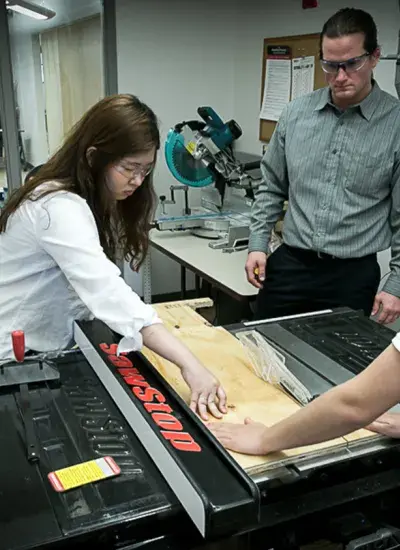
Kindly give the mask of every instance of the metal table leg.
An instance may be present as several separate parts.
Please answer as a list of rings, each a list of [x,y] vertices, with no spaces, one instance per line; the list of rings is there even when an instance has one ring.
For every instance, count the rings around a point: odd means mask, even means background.
[[[181,266],[181,298],[182,300],[186,299],[186,270],[184,266]]]
[[[149,252],[145,258],[142,270],[143,270],[143,299],[146,304],[150,304],[152,300],[151,275],[151,256]]]
[[[196,296],[197,298],[201,297],[201,281],[200,276],[196,274],[195,277],[195,288]]]

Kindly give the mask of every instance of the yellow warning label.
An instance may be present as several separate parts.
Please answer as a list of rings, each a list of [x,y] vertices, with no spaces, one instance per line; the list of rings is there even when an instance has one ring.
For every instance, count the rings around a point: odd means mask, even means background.
[[[191,155],[193,155],[196,146],[194,142],[192,141],[191,141],[186,144],[186,148]]]
[[[107,477],[98,464],[94,461],[90,461],[85,463],[75,465],[58,471],[57,476],[62,485],[64,490],[67,490],[74,487],[103,479]]]
[[[48,476],[50,481],[56,491],[64,491],[111,477],[120,474],[120,469],[111,457],[102,457],[102,458],[89,461],[68,467],[52,472]]]

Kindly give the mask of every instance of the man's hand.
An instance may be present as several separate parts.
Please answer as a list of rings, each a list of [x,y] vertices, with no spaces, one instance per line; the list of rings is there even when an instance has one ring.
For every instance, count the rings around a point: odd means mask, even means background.
[[[243,424],[236,424],[224,422],[218,423],[211,423],[207,426],[221,444],[228,449],[245,454],[254,455],[262,455],[267,453],[263,445],[263,439],[268,428],[261,423],[252,421],[250,418],[246,418]]]
[[[377,294],[375,298],[372,312],[372,316],[377,315],[380,310],[380,314],[377,320],[380,323],[384,324],[388,324],[392,323],[397,320],[400,315],[400,298],[386,292],[382,291]]]
[[[191,398],[190,407],[194,412],[198,412],[200,417],[204,420],[208,420],[207,408],[215,418],[221,418],[227,412],[226,403],[227,400],[225,392],[217,379],[213,375],[213,374],[204,367],[197,367],[195,368],[183,368],[181,372],[184,379],[191,391]]]
[[[370,424],[367,429],[380,434],[388,436],[394,438],[400,438],[400,413],[386,413]]]
[[[262,283],[265,279],[266,273],[266,269],[267,257],[266,253],[258,251],[253,252],[249,252],[245,267],[248,282],[257,288],[262,288]]]

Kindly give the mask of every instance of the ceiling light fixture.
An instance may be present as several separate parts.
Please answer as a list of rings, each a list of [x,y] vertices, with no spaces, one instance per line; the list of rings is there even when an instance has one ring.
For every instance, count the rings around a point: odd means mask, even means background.
[[[28,16],[38,20],[47,20],[53,18],[56,14],[55,12],[49,9],[31,2],[24,0],[6,0],[6,5],[7,9],[11,10],[20,14]]]

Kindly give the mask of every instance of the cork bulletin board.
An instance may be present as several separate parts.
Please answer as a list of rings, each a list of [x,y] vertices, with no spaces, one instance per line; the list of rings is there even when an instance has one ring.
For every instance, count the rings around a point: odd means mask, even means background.
[[[264,39],[262,65],[262,79],[261,102],[263,101],[266,69],[266,63],[268,56],[268,48],[272,46],[287,46],[290,50],[290,55],[291,59],[309,56],[315,56],[314,75],[314,90],[324,87],[326,84],[324,73],[319,62],[319,47],[320,33],[313,34],[282,37],[268,38]],[[260,141],[268,143],[271,138],[276,125],[276,121],[260,119],[259,137]]]

